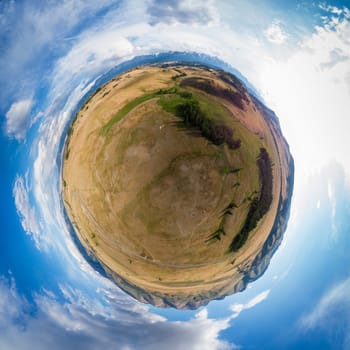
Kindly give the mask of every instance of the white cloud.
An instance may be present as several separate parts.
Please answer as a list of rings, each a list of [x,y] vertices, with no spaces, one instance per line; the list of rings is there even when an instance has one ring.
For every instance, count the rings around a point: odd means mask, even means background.
[[[345,14],[345,16],[348,12],[348,9],[344,7],[345,8],[340,8],[335,6],[329,5],[325,3],[321,3],[320,5],[319,3],[319,8],[324,11],[327,12],[340,16],[341,14]]]
[[[14,279],[11,276],[10,280],[7,279],[0,275],[0,329],[5,326],[21,318],[22,310],[27,308],[27,304],[25,300],[18,295]]]
[[[35,155],[31,172],[31,193],[33,197],[33,205],[38,213],[42,221],[42,229],[45,233],[45,237],[42,236],[49,247],[60,253],[60,258],[70,265],[70,269],[67,272],[73,276],[82,271],[95,275],[97,274],[81,255],[77,247],[73,241],[65,220],[61,198],[60,179],[61,172],[56,161],[62,135],[64,129],[71,116],[75,107],[78,102],[91,87],[94,82],[88,84],[82,83],[76,86],[73,91],[69,90],[70,95],[66,100],[60,95],[54,100],[47,111],[45,111],[46,118],[42,122],[40,126],[36,141],[32,146],[31,153]],[[27,211],[21,214],[31,214]]]
[[[329,69],[333,68],[336,64],[347,61],[350,59],[350,55],[349,57],[348,55],[343,53],[341,49],[335,48],[329,52],[329,60],[326,62],[320,64],[320,67],[324,69]]]
[[[331,212],[332,228],[332,233],[334,236],[337,232],[337,228],[335,220],[336,216],[337,206],[337,200],[335,192],[334,185],[335,185],[332,179],[328,179],[327,188],[328,196],[330,207]]]
[[[29,94],[42,84],[52,68],[51,63],[66,52],[74,41],[74,36],[83,29],[81,25],[93,26],[94,21],[101,20],[103,11],[112,12],[117,8],[122,1],[104,0],[96,1],[92,0],[80,1],[31,1],[23,3],[10,0],[8,1],[0,1],[0,36],[5,39],[1,44],[0,66],[5,68],[1,70],[0,79],[0,86],[6,86],[6,89],[0,89],[0,98],[5,100],[10,97],[17,99]]]
[[[270,26],[264,31],[264,34],[267,40],[275,44],[279,45],[283,44],[287,40],[288,36],[281,26],[281,22],[277,20],[274,20]]]
[[[126,37],[133,29],[128,26],[128,30],[113,25],[105,30],[92,30],[81,36],[65,56],[58,60],[52,74],[52,88],[49,95],[54,98],[60,95],[66,96],[67,88],[72,89],[76,88],[73,84],[81,85],[82,81],[85,82],[90,79],[95,80],[99,75],[104,73],[121,62],[121,57],[128,57],[132,58],[134,53],[135,48]],[[137,25],[135,32],[143,31],[145,29]]]
[[[67,271],[70,277],[81,278],[80,274],[82,271],[97,278],[98,275],[82,256],[72,239],[64,218],[59,185],[60,181],[60,170],[55,160],[59,151],[59,145],[64,128],[78,102],[91,87],[94,82],[89,84],[81,83],[75,87],[74,91],[70,91],[68,99],[62,92],[52,101],[48,109],[44,112],[45,116],[39,128],[39,132],[30,152],[34,157],[32,168],[23,176],[17,175],[13,189],[13,195],[17,211],[24,231],[31,236],[39,250],[47,252],[51,249],[59,253],[61,259],[71,267]]]
[[[270,292],[270,290],[266,290],[262,292],[255,297],[248,301],[247,303],[243,304],[238,304],[238,303],[231,305],[231,307],[230,308],[233,313],[232,316],[232,318],[234,318],[238,317],[240,313],[244,310],[246,310],[252,308],[260,303],[266,299],[267,299],[268,296]]]
[[[6,306],[0,308],[0,326],[3,332],[0,341],[0,348],[8,349],[13,348],[28,350],[61,349],[83,348],[87,350],[108,349],[114,349],[117,343],[119,349],[135,349],[156,350],[160,349],[179,350],[185,349],[198,350],[222,350],[237,349],[235,345],[219,339],[220,332],[229,326],[230,318],[217,320],[208,318],[207,311],[201,311],[197,316],[188,321],[169,322],[164,318],[149,312],[146,306],[131,300],[125,303],[125,297],[118,292],[114,292],[114,299],[109,299],[105,306],[100,300],[85,297],[85,292],[67,287],[61,287],[65,292],[66,301],[60,303],[51,292],[44,292],[33,296],[37,310],[34,317],[27,312],[27,301],[17,292],[14,282],[9,283],[4,279],[0,279],[0,306],[6,301]]]
[[[22,226],[25,232],[30,235],[33,239],[37,248],[40,249],[42,248],[41,226],[37,218],[36,212],[33,206],[30,202],[28,192],[28,173],[25,177],[17,175],[13,189],[13,194],[17,211],[20,217]]]
[[[177,23],[182,23],[192,25],[203,25],[207,26],[218,22],[218,14],[213,5],[213,2],[207,0],[199,2],[191,0],[168,0],[160,2],[160,1],[151,0],[147,2],[147,12],[150,17],[150,24],[153,25],[160,23],[172,24]]]
[[[6,114],[6,132],[10,137],[14,137],[18,140],[22,140],[25,136],[29,123],[29,114],[33,105],[33,100],[29,99],[18,101],[12,104],[10,108]]]
[[[274,58],[264,60],[258,75],[259,79],[258,86],[263,92],[267,104],[273,109],[280,118],[282,129],[290,144],[297,165],[295,179],[296,183],[315,170],[321,168],[334,158],[349,170],[350,166],[348,153],[349,145],[348,131],[350,127],[350,120],[348,114],[350,103],[348,82],[346,78],[349,74],[350,68],[347,60],[336,58],[328,68],[324,69],[323,62],[331,62],[335,51],[343,57],[350,56],[350,22],[343,18],[338,23],[315,28],[315,32],[310,36],[305,36],[298,47],[291,52],[285,60],[281,60]]]
[[[336,284],[332,287],[323,295],[310,312],[306,313],[299,321],[298,325],[302,333],[306,333],[316,329],[321,330],[326,337],[331,340],[333,349],[349,349],[350,345],[350,296],[349,292],[350,288],[350,280],[349,278]]]
[[[350,317],[350,296],[349,292],[350,288],[350,279],[347,279],[334,286],[325,293],[317,303],[315,307],[308,314],[304,315],[300,321],[301,326],[306,329],[314,328],[319,326],[323,326],[332,318],[336,317],[335,312],[338,308],[343,308],[347,310],[346,313],[349,313]]]

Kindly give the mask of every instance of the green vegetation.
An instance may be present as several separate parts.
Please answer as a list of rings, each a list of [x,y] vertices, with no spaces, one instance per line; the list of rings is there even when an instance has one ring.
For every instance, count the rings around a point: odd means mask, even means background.
[[[113,116],[107,124],[102,127],[101,133],[102,135],[106,135],[112,127],[113,125],[117,123],[125,117],[129,112],[140,104],[153,98],[157,96],[157,92],[152,93],[146,94],[135,99],[130,102],[118,111],[118,113]]]
[[[162,307],[195,308],[215,298],[221,298],[234,289],[237,293],[265,270],[276,247],[280,244],[288,213],[283,218],[279,217],[285,208],[291,195],[288,181],[290,156],[287,145],[275,120],[269,118],[264,106],[259,107],[243,84],[234,77],[211,68],[175,63],[166,63],[140,67],[122,74],[105,85],[82,106],[68,132],[64,151],[71,151],[63,154],[61,188],[65,209],[75,231],[74,237],[101,266],[116,284],[136,298]],[[239,149],[230,149],[229,142],[240,142]],[[275,186],[272,174],[278,181]]]
[[[236,149],[240,147],[241,141],[233,139],[233,129],[221,121],[215,120],[218,118],[212,118],[206,109],[202,109],[200,101],[197,97],[186,91],[181,91],[174,95],[161,97],[158,103],[166,111],[176,115],[182,119],[183,124],[187,127],[195,128],[200,131],[201,134],[216,145],[227,144],[229,148]]]
[[[170,78],[174,81],[175,81],[179,78],[187,76],[187,74],[183,72],[180,72],[179,70],[179,74],[175,75]]]
[[[232,215],[232,211],[233,209],[239,207],[232,201],[231,201],[226,208],[222,211],[220,224],[219,225],[218,229],[211,234],[209,236],[206,241],[208,244],[208,242],[212,242],[215,240],[221,240],[221,235],[226,235],[225,229],[224,228],[225,220],[227,216],[228,215]]]
[[[175,85],[175,86],[145,94],[131,101],[121,108],[101,130],[101,135],[106,135],[115,123],[117,123],[121,120],[132,110],[142,103],[154,98],[158,98],[158,104],[163,110],[180,118],[183,125],[187,128],[192,128],[216,145],[223,145],[225,142],[230,149],[235,149],[239,148],[242,140],[233,138],[234,129],[228,125],[228,112],[224,107],[215,101],[209,100],[200,94],[196,95]],[[267,212],[272,202],[272,167],[270,159],[265,148],[261,148],[257,163],[261,188],[258,196],[255,192],[254,197],[248,198],[250,205],[246,219],[242,227],[231,243],[229,251],[234,252],[240,249],[244,244],[248,238],[249,234],[256,226],[258,222]],[[232,209],[236,207],[234,203],[230,203],[228,207],[223,211],[221,222],[217,230],[208,236],[207,242],[221,239],[221,235],[225,235],[224,225],[225,217],[232,214]],[[239,172],[241,168],[234,169],[228,166],[223,166],[220,170],[222,175]],[[184,75],[173,76],[174,81]],[[216,156],[223,157],[221,153]]]
[[[226,175],[232,172],[232,168],[231,167],[226,165],[227,166],[223,166],[220,170],[221,175]]]
[[[154,98],[158,96],[169,94],[173,94],[177,92],[177,88],[175,87],[171,87],[173,88],[165,89],[161,89],[151,93],[146,94],[136,98],[128,103],[115,114],[110,120],[107,124],[102,127],[101,134],[105,136],[109,131],[112,127],[113,125],[117,123],[125,117],[129,112],[142,103]]]
[[[185,127],[192,127],[198,129],[201,134],[216,145],[227,144],[229,148],[236,149],[240,147],[241,141],[233,139],[233,129],[222,122],[217,122],[217,113],[213,113],[216,118],[213,118],[209,113],[213,110],[209,103],[204,99],[200,99],[196,97],[190,92],[178,88],[175,86],[167,89],[161,89],[154,92],[143,95],[129,102],[114,115],[107,124],[102,127],[101,134],[106,135],[115,123],[119,122],[132,110],[140,104],[156,97],[160,97],[158,103],[164,110],[181,118]],[[219,111],[219,117],[223,112]],[[202,108],[203,104],[206,108]]]
[[[260,153],[257,160],[257,164],[259,172],[259,177],[261,186],[260,195],[255,197],[252,199],[250,198],[251,201],[248,213],[245,221],[240,231],[235,237],[232,242],[230,246],[230,252],[236,252],[243,246],[247,240],[250,232],[256,227],[258,222],[268,211],[272,202],[272,167],[270,158],[265,148],[261,148]]]
[[[181,97],[186,98],[192,98],[192,93],[187,91],[180,91],[179,94]]]

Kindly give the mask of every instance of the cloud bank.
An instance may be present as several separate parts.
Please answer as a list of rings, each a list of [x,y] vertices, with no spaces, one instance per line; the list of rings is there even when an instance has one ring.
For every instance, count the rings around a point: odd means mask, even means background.
[[[97,299],[87,297],[84,292],[67,286],[61,286],[61,291],[65,297],[65,302],[60,302],[58,297],[46,290],[34,295],[35,313],[31,312],[33,305],[29,306],[29,302],[18,293],[14,280],[1,277],[0,282],[0,318],[2,333],[0,340],[0,348],[6,349],[15,348],[26,350],[43,349],[76,349],[81,348],[89,350],[108,349],[138,349],[155,350],[159,349],[180,350],[184,349],[203,350],[221,350],[238,349],[235,345],[219,339],[219,333],[229,327],[230,317],[222,319],[210,319],[205,308],[194,316],[190,321],[169,322],[164,318],[148,312],[147,307],[134,301],[115,290],[111,293],[104,292],[103,298]],[[100,302],[104,298],[105,302]]]

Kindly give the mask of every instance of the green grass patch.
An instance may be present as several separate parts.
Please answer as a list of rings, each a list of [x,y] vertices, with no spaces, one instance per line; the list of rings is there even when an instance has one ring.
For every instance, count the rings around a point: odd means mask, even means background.
[[[157,93],[150,93],[139,97],[135,99],[128,103],[115,114],[106,125],[103,126],[101,132],[102,135],[106,135],[112,127],[126,116],[129,112],[140,104],[149,100],[157,96]]]
[[[220,174],[222,175],[226,175],[231,173],[232,171],[232,167],[230,166],[226,166],[228,165],[224,166],[220,169]]]
[[[206,115],[208,118],[221,123],[227,123],[232,124],[232,118],[229,112],[222,104],[210,99],[202,97],[203,96],[199,95],[195,97],[198,101],[201,110],[205,111]]]
[[[158,105],[159,105],[167,112],[172,114],[176,114],[176,109],[178,105],[186,102],[186,98],[184,98],[177,94],[173,95],[165,95],[160,97],[158,101]]]
[[[216,144],[220,144],[224,142],[232,142],[229,136],[227,140],[218,139],[217,135],[213,135],[214,132],[220,132],[228,130],[220,130],[216,127],[223,128],[230,128],[224,121],[228,121],[229,113],[223,106],[216,102],[200,96],[195,96],[190,92],[180,88],[176,85],[166,89],[161,89],[138,97],[128,103],[117,112],[101,130],[101,134],[105,136],[115,124],[122,120],[126,115],[140,104],[157,97],[159,97],[158,103],[165,111],[183,118],[185,125],[190,126],[198,127],[205,137],[209,138]],[[230,148],[238,148],[239,145],[232,147]]]
[[[170,94],[176,94],[177,90],[176,86],[171,88],[167,89],[161,89],[151,93],[146,94],[136,98],[128,103],[117,112],[110,120],[107,124],[103,126],[101,130],[101,134],[105,136],[110,130],[113,126],[121,120],[132,110],[142,103],[143,103],[158,96],[160,96]]]
[[[176,85],[166,89],[162,89],[149,93],[143,95],[129,102],[114,115],[107,124],[102,127],[101,134],[105,136],[113,126],[125,117],[129,112],[142,103],[154,98],[159,97],[158,103],[165,111],[173,114],[182,119],[184,126],[198,129],[202,135],[216,145],[227,144],[229,148],[234,149],[240,148],[241,140],[233,137],[234,130],[228,121],[229,113],[222,105],[211,99],[195,96],[190,92],[180,88]]]

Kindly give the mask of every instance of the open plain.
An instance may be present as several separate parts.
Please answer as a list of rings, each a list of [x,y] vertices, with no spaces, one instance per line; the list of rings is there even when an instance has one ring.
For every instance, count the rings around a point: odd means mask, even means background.
[[[195,308],[217,298],[243,290],[249,282],[260,276],[266,268],[273,253],[280,243],[287,223],[293,183],[293,161],[275,115],[253,96],[237,78],[225,72],[197,65],[170,63],[138,67],[118,76],[96,91],[81,108],[71,126],[66,141],[62,174],[64,204],[77,236],[85,249],[99,261],[109,276],[124,290],[139,300],[163,307]]]

